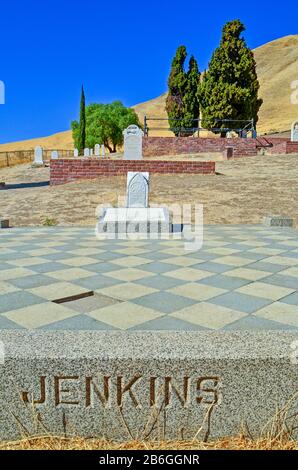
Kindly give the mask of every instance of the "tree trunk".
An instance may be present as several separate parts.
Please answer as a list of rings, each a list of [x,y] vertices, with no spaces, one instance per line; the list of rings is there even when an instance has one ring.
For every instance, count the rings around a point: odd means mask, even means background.
[[[112,153],[113,153],[113,149],[112,148],[109,144],[108,142],[104,142],[105,147],[108,148],[109,152]]]

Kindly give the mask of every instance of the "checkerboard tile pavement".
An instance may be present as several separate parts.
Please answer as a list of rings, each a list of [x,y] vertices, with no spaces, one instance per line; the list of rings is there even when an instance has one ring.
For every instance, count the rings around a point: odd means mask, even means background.
[[[0,230],[0,329],[89,330],[208,330],[229,330],[298,329],[298,231],[290,229],[282,229],[253,225],[205,226],[203,249],[186,251],[183,240],[97,240],[92,227],[25,228]]]

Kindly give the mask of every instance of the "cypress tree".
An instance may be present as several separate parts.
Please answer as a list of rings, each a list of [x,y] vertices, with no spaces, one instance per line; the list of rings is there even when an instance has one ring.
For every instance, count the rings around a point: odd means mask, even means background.
[[[198,90],[200,82],[200,74],[197,62],[193,55],[191,57],[189,63],[189,68],[187,73],[186,82],[183,99],[183,119],[182,124],[184,128],[193,128],[197,127],[198,123],[195,119],[199,119],[200,115],[200,108],[198,96]],[[188,133],[188,135],[193,134],[193,130]],[[183,133],[187,134],[187,132]]]
[[[79,133],[78,138],[78,149],[80,154],[82,154],[85,147],[86,137],[86,113],[85,98],[84,89],[82,85],[81,95],[80,108]]]
[[[184,107],[183,98],[187,81],[187,75],[184,70],[184,65],[187,55],[186,46],[180,46],[177,50],[174,59],[173,59],[170,73],[168,81],[168,95],[166,101],[166,110],[168,117],[169,126],[176,136],[180,134],[180,129],[183,123],[175,120],[184,118]]]
[[[256,64],[253,53],[247,46],[244,38],[240,36],[245,29],[244,25],[238,20],[226,23],[223,29],[221,41],[219,46],[214,52],[211,59],[208,72],[204,76],[198,94],[201,106],[203,119],[202,126],[208,129],[217,128],[221,128],[221,137],[226,135],[225,127],[239,127],[239,123],[226,123],[221,120],[228,119],[243,120],[254,119],[256,124],[258,120],[258,112],[263,101],[258,98],[259,84],[256,71]]]

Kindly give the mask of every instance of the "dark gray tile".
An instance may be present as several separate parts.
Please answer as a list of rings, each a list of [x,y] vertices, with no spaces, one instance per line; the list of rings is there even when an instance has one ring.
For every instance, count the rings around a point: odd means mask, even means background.
[[[48,262],[37,265],[34,265],[30,266],[30,270],[40,274],[46,274],[50,272],[58,271],[59,270],[63,270],[67,269],[67,265],[56,262]]]
[[[10,329],[8,330],[15,329],[24,329],[23,327],[12,321],[1,315],[0,316],[0,330],[3,329]]]
[[[45,330],[103,330],[114,330],[117,329],[112,326],[96,320],[92,318],[87,315],[76,315],[74,317],[56,322],[42,327],[38,329]]]
[[[119,266],[118,266],[115,264],[110,263],[106,262],[101,262],[103,263],[98,263],[90,264],[82,266],[83,269],[91,272],[102,273],[114,271],[119,270]]]
[[[132,300],[132,302],[143,306],[149,308],[162,312],[167,313],[171,313],[197,303],[197,302],[191,299],[190,299],[163,291],[154,293]]]
[[[142,324],[129,329],[129,331],[148,331],[152,330],[156,331],[160,330],[183,331],[207,331],[209,330],[201,326],[197,325],[178,319],[168,316],[163,316],[163,317],[153,320],[146,322]]]
[[[223,329],[228,331],[233,330],[290,330],[298,330],[297,328],[277,322],[265,319],[260,318],[253,315],[249,315],[235,322],[224,327]]]
[[[199,269],[215,273],[222,273],[231,270],[231,266],[226,265],[210,261],[202,263],[190,266],[195,269]]]
[[[47,276],[40,274],[35,274],[37,275],[32,275],[10,280],[10,284],[11,284],[21,289],[29,289],[37,287],[49,285],[57,282],[57,280]]]
[[[119,281],[110,277],[104,276],[100,274],[96,274],[98,275],[87,277],[89,278],[84,278],[77,280],[72,281],[72,283],[91,290],[95,290],[104,288],[123,283],[123,281]]]
[[[211,299],[207,302],[211,303],[235,310],[248,313],[252,313],[262,308],[263,307],[272,303],[272,301],[236,292],[229,292]]]
[[[162,290],[166,290],[177,286],[180,285],[186,284],[186,281],[181,280],[161,275],[157,275],[150,277],[146,278],[135,281],[134,282],[138,284]]]
[[[169,272],[173,270],[178,270],[179,266],[172,264],[160,262],[156,261],[157,262],[154,262],[142,265],[139,265],[138,268],[139,269],[157,274],[161,274],[167,272]]]
[[[251,283],[252,281],[247,280],[245,279],[228,276],[226,276],[223,274],[219,274],[197,281],[201,284],[211,285],[212,286],[225,289],[232,289],[230,290],[236,289],[243,286]]]
[[[284,266],[279,265],[271,263],[266,262],[266,260],[262,261],[258,261],[249,265],[249,268],[252,269],[263,271],[271,272],[274,273],[279,271],[284,270]]]
[[[264,282],[275,285],[294,289],[298,289],[298,279],[297,277],[278,274],[274,274],[272,275],[262,279],[262,282]],[[283,269],[286,269],[285,265]]]
[[[0,313],[1,313],[25,307],[36,304],[44,303],[45,299],[34,295],[28,292],[20,290],[18,291],[6,294],[0,296]]]
[[[298,306],[298,293],[297,291],[293,293],[281,299],[280,298],[280,303],[281,302],[289,304]]]

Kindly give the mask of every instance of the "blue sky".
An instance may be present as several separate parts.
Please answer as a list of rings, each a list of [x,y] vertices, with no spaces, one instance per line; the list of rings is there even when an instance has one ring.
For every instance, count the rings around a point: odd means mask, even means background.
[[[247,2],[231,1],[200,2],[196,0],[179,1],[157,0],[138,1],[134,0],[102,2],[93,0],[75,1],[64,0],[24,1],[17,0],[12,2],[0,2],[0,79],[6,85],[6,104],[0,106],[0,143],[42,136],[69,129],[71,120],[76,119],[78,114],[81,84],[84,83],[87,102],[108,102],[119,98],[128,106],[153,98],[164,92],[171,61],[177,47],[183,43],[191,54],[195,54],[201,70],[206,68],[212,52],[220,40],[221,28],[226,21],[238,18],[246,25],[245,36],[249,46],[253,48],[280,37],[291,34],[297,34],[297,9],[294,1],[283,0],[281,8],[276,8],[272,2],[251,0]]]

